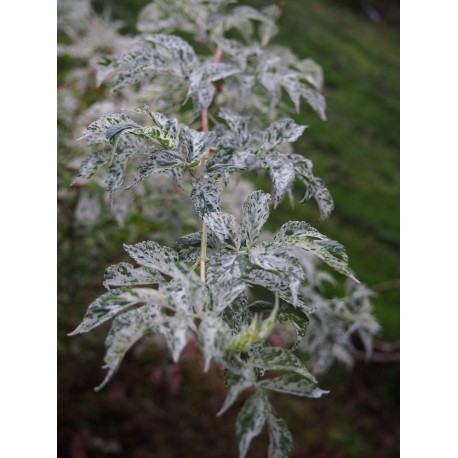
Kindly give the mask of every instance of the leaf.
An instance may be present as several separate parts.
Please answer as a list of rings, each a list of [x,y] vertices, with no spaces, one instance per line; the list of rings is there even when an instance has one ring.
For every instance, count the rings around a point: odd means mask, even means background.
[[[82,322],[70,335],[86,332],[107,321],[119,313],[124,312],[131,307],[138,304],[147,303],[163,304],[165,298],[161,293],[156,290],[144,288],[121,288],[112,290],[104,294],[91,303]]]
[[[222,357],[224,353],[226,344],[231,333],[227,324],[222,320],[220,316],[216,315],[205,314],[203,317],[198,329],[200,345],[205,358],[204,367],[204,372],[208,371],[212,359],[218,362],[222,362]]]
[[[127,351],[142,337],[152,331],[151,327],[145,319],[145,315],[148,307],[139,307],[141,308],[129,311],[117,317],[113,322],[105,343],[106,349],[104,368],[109,370],[103,382],[94,390],[99,391],[106,385],[118,369]]]
[[[129,189],[135,185],[140,181],[151,175],[169,170],[174,168],[185,167],[186,164],[183,159],[181,153],[173,150],[161,149],[162,150],[157,150],[148,155],[146,159],[139,165],[135,179],[128,187],[127,189]]]
[[[292,323],[296,331],[297,336],[295,345],[291,348],[291,352],[295,350],[301,341],[305,334],[309,321],[307,315],[300,310],[296,308],[289,308],[280,310],[278,317],[278,321],[283,324],[288,323]]]
[[[265,395],[261,390],[257,390],[245,403],[237,416],[236,425],[236,436],[239,443],[239,458],[244,458],[246,455],[252,439],[260,433],[267,419],[268,413],[268,402]]]
[[[252,366],[247,365],[238,372],[226,369],[225,374],[225,381],[228,391],[226,398],[220,410],[218,411],[217,416],[223,415],[233,404],[244,390],[255,384],[256,380],[256,376]]]
[[[268,423],[269,437],[268,458],[285,458],[289,457],[294,445],[292,435],[287,426],[285,420],[278,416],[275,410],[269,404],[269,411],[267,421]]]
[[[205,154],[216,141],[216,135],[212,132],[199,132],[193,129],[185,127],[184,130],[184,145],[187,151],[187,163],[193,163],[199,160],[198,166],[203,155]]]
[[[192,262],[197,261],[200,255],[201,243],[201,232],[196,232],[191,234],[184,236],[180,238],[174,243],[173,248],[178,254],[179,257],[182,262]]]
[[[137,123],[131,122],[124,122],[112,125],[108,127],[105,134],[110,143],[115,144],[120,135],[125,131],[132,131],[140,127]]]
[[[79,170],[77,177],[85,178],[89,178],[101,167],[107,164],[110,158],[110,153],[105,151],[97,151],[97,152],[90,154],[82,163]]]
[[[237,249],[240,247],[240,233],[239,226],[234,216],[230,214],[219,212],[206,213],[203,218],[208,227],[219,240],[227,246]]]
[[[264,287],[274,293],[278,294],[280,298],[290,304],[294,304],[294,301],[289,284],[277,274],[269,271],[258,269],[253,269],[246,275],[246,281],[252,284],[256,284]],[[312,310],[310,306],[306,305],[301,295],[299,293],[296,305],[305,312],[311,312]]]
[[[328,391],[322,390],[316,387],[316,383],[311,381],[296,373],[288,374],[273,378],[260,381],[257,385],[263,388],[283,393],[299,396],[313,398],[318,398],[325,394],[329,393]]]
[[[168,149],[176,149],[179,144],[179,132],[178,121],[174,118],[170,119],[161,113],[151,111],[146,105],[142,108],[133,112],[147,113],[151,118],[155,125],[142,128],[142,130],[138,130],[137,134],[142,135],[148,138],[152,138],[158,141],[163,146]]]
[[[189,318],[182,314],[177,314],[161,323],[158,328],[159,332],[164,335],[165,338],[174,362],[178,362],[180,355],[187,343],[187,330],[190,324]]]
[[[264,243],[259,245],[258,245],[250,250],[250,257],[251,261],[266,270],[276,272],[281,274],[289,284],[293,301],[293,305],[297,304],[300,284],[305,281],[305,277],[303,269],[299,262],[287,248],[280,245],[269,243]]]
[[[175,277],[177,273],[176,263],[178,262],[178,256],[176,252],[170,248],[164,247],[153,241],[145,241],[132,245],[128,245],[124,244],[124,248],[129,255],[131,257],[139,264],[145,267],[157,270],[169,276]]]
[[[211,213],[220,212],[220,197],[222,192],[222,188],[215,179],[202,179],[200,180],[193,180],[193,189],[191,193],[191,199],[199,216],[202,218]]]
[[[243,239],[245,240],[248,247],[252,246],[258,238],[262,227],[267,220],[269,215],[269,210],[270,194],[267,194],[261,191],[255,191],[249,195],[243,204],[243,214],[241,224],[241,234]]]
[[[282,371],[293,372],[301,376],[312,383],[316,383],[316,380],[299,359],[289,350],[278,347],[275,348],[271,347],[265,347],[252,357],[252,364],[257,367],[265,371]]]
[[[284,155],[273,152],[266,155],[264,159],[266,165],[269,171],[274,187],[274,208],[277,206],[283,197],[287,189],[291,187],[295,177],[295,171],[293,162]]]
[[[192,97],[193,107],[195,115],[200,114],[204,110],[210,106],[213,100],[216,91],[214,85],[209,84],[204,86],[200,86],[197,90],[191,93]]]
[[[121,263],[108,267],[105,272],[105,280],[103,284],[106,288],[113,286],[121,287],[122,286],[132,286],[139,285],[158,284],[164,282],[164,278],[155,270],[145,267],[136,268],[131,264],[122,261]]]
[[[348,257],[343,246],[338,242],[327,238],[306,222],[290,221],[282,226],[274,239],[278,243],[286,245],[295,246],[303,249],[313,254],[340,273],[348,276],[358,282],[354,277],[348,268]]]
[[[268,151],[285,142],[295,142],[300,137],[307,126],[297,125],[292,119],[286,118],[272,123],[264,133],[261,148],[266,151]]]

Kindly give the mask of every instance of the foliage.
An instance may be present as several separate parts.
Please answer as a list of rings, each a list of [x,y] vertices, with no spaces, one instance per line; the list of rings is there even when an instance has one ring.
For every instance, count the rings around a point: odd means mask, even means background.
[[[197,219],[202,220],[202,231],[180,237],[170,248],[149,240],[124,247],[137,266],[124,262],[107,268],[104,285],[109,290],[91,304],[82,323],[72,334],[86,332],[113,318],[107,341],[105,361],[108,373],[100,388],[113,376],[127,351],[146,334],[162,334],[175,362],[191,338],[199,342],[207,369],[212,361],[224,367],[228,395],[219,413],[223,414],[248,387],[255,390],[238,415],[236,427],[240,456],[245,456],[252,440],[267,422],[269,433],[269,456],[288,456],[294,444],[286,425],[268,401],[268,390],[315,398],[327,393],[317,387],[315,378],[293,351],[304,344],[316,372],[325,369],[335,357],[351,362],[352,334],[357,331],[368,353],[378,327],[371,314],[370,292],[358,283],[349,268],[345,248],[305,222],[289,221],[272,237],[262,231],[272,204],[275,208],[291,190],[296,179],[307,186],[303,202],[314,198],[324,219],[333,209],[333,199],[322,181],[313,174],[311,161],[295,151],[292,145],[306,129],[283,115],[283,91],[299,111],[302,98],[325,120],[325,103],[321,91],[324,77],[319,66],[311,59],[300,60],[286,49],[268,45],[277,30],[278,7],[259,9],[232,5],[232,1],[152,2],[140,14],[138,38],[130,41],[124,54],[99,58],[95,67],[98,84],[108,81],[121,106],[128,100],[141,105],[99,117],[82,134],[90,154],[81,162],[75,184],[85,184],[91,177],[104,187],[115,213],[119,200],[137,191],[142,197],[165,181],[186,204],[192,201]],[[273,196],[260,190],[248,193],[237,216],[222,209],[224,186],[244,171],[267,170],[272,180]],[[320,292],[323,281],[333,279],[310,259],[311,255],[348,278],[348,294],[342,299],[326,299]],[[273,347],[271,341],[277,329],[291,325],[295,331],[290,347]],[[256,300],[251,290],[254,285],[271,292],[272,302]],[[61,51],[78,55],[78,45]],[[175,34],[185,32],[191,43]],[[204,45],[208,53],[196,53]],[[209,132],[209,118],[213,125]]]

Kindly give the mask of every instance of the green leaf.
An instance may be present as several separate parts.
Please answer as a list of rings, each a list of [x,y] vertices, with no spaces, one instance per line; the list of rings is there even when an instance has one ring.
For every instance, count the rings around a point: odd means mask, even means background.
[[[275,410],[269,405],[268,419],[267,417],[269,436],[268,458],[285,458],[289,457],[294,445],[292,435],[287,426],[285,420],[278,416]]]
[[[255,191],[249,195],[243,204],[243,214],[241,222],[241,234],[243,239],[245,240],[248,247],[252,246],[258,238],[262,227],[267,220],[269,215],[270,194],[267,194],[261,191]]]
[[[145,267],[136,268],[131,264],[124,262],[108,267],[105,272],[105,280],[103,284],[106,288],[113,286],[117,287],[154,284],[158,284],[164,282],[164,278],[155,270]]]
[[[134,305],[143,304],[163,304],[165,299],[163,294],[156,290],[148,288],[121,288],[107,292],[91,303],[82,322],[70,335],[86,332],[107,321],[117,314],[124,312]]]
[[[316,387],[316,383],[305,378],[300,374],[294,373],[280,376],[275,378],[263,380],[257,383],[259,387],[279,392],[303,397],[318,398],[325,394],[329,393],[328,391],[322,390]]]
[[[264,393],[262,390],[257,390],[245,403],[237,416],[236,425],[236,436],[239,443],[239,458],[244,458],[246,455],[252,439],[260,433],[267,419],[269,409],[268,402]]]

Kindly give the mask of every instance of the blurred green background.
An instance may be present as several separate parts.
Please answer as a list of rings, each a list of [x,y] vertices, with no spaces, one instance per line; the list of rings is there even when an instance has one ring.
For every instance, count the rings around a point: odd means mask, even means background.
[[[374,300],[376,315],[382,326],[381,341],[399,340],[399,3],[395,1],[377,1],[287,0],[280,23],[280,33],[274,42],[288,46],[299,56],[314,58],[324,68],[328,121],[323,123],[306,107],[296,120],[309,126],[295,149],[313,160],[316,175],[323,178],[335,200],[335,210],[328,220],[319,222],[317,209],[312,204],[298,205],[292,210],[288,202],[283,202],[270,218],[268,228],[275,229],[288,219],[306,220],[330,237],[339,241],[346,247],[352,268],[360,280],[380,292]],[[78,223],[74,216],[78,190],[70,190],[74,195],[59,202],[59,324],[58,358],[59,366],[59,456],[76,458],[93,457],[237,457],[234,424],[239,404],[221,419],[214,416],[226,394],[221,375],[214,367],[208,376],[203,374],[190,348],[184,355],[179,368],[169,366],[163,351],[152,347],[143,352],[131,352],[108,387],[99,394],[92,390],[103,378],[101,367],[105,329],[83,336],[69,338],[65,335],[76,326],[91,300],[101,293],[104,267],[120,260],[122,243],[151,238],[157,228],[140,219],[128,221],[128,228],[118,228],[108,214],[92,227]],[[304,400],[283,396],[273,397],[274,403],[291,428],[296,444],[292,457],[399,457],[399,363],[358,363],[352,372],[337,366],[319,378],[321,387],[332,392],[321,400]],[[133,33],[138,10],[148,2],[143,0],[95,1],[98,12],[110,7],[112,17],[124,21],[124,33]],[[249,457],[266,456],[266,433],[253,441]],[[59,82],[74,63],[59,57]],[[61,164],[60,184],[68,187],[72,174]],[[63,150],[64,127],[59,125],[59,148]],[[270,2],[250,1],[245,3],[260,6]],[[89,92],[89,98],[97,99],[96,90]],[[296,187],[297,199],[303,190]]]

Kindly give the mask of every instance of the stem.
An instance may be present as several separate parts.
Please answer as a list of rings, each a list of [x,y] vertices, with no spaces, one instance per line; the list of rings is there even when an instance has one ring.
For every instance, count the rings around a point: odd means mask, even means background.
[[[206,266],[207,258],[206,254],[207,248],[207,227],[205,221],[203,221],[202,224],[201,252],[200,259],[200,275],[203,283],[206,284]],[[209,132],[209,109],[207,108],[202,111],[201,116],[201,123],[203,132]],[[217,46],[213,58],[213,63],[219,63],[221,59],[223,54],[223,50]],[[202,159],[202,169],[203,169],[208,158],[210,153],[210,149],[204,155]]]
[[[205,222],[203,222],[202,225],[202,234],[201,245],[200,266],[200,272],[201,278],[203,283],[206,284],[206,263],[207,259],[206,259],[207,237],[207,227]]]

